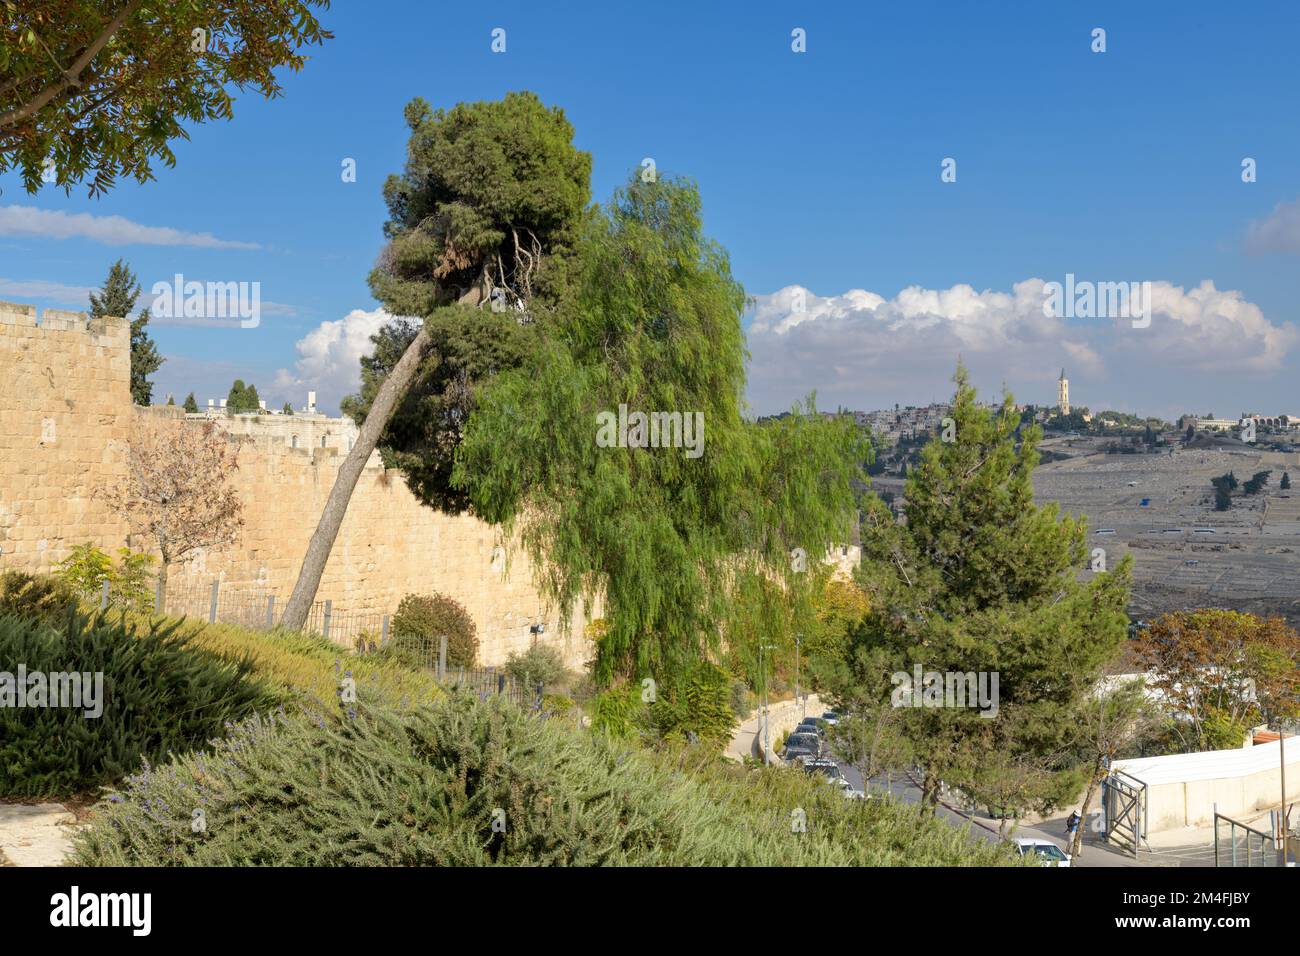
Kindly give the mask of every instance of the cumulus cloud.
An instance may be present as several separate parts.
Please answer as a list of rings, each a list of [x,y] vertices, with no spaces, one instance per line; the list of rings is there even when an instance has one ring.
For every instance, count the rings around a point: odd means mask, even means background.
[[[923,404],[950,395],[950,378],[959,355],[983,392],[997,392],[1004,383],[1020,401],[1054,404],[1056,380],[1063,366],[1073,378],[1132,402],[1171,401],[1168,390],[1186,388],[1187,373],[1248,376],[1279,371],[1298,334],[1294,325],[1272,323],[1237,291],[1219,290],[1208,280],[1189,290],[1160,281],[1151,283],[1151,322],[1148,328],[1133,328],[1132,319],[1066,319],[1044,314],[1045,279],[1031,278],[1015,284],[1010,291],[978,290],[962,283],[947,289],[906,288],[891,298],[861,289],[823,298],[795,285],[757,298],[747,331],[750,351],[749,400],[759,413],[781,410],[816,388],[820,407],[876,408],[896,403]]]
[[[1247,250],[1255,255],[1273,252],[1300,254],[1300,199],[1287,203],[1280,203],[1269,216],[1252,222],[1247,229]]]
[[[275,381],[276,392],[299,406],[304,401],[306,390],[317,391],[318,408],[334,413],[341,398],[358,390],[360,382],[360,359],[373,351],[372,336],[394,317],[381,308],[371,311],[354,309],[341,319],[323,322],[296,343],[298,356],[293,370],[279,369]]]
[[[146,226],[120,216],[98,216],[86,213],[70,213],[18,205],[0,206],[0,235],[29,236],[58,239],[83,238],[110,245],[139,244],[169,246],[187,246],[215,249],[259,249],[259,244],[219,239],[208,233],[193,233],[166,227]]]

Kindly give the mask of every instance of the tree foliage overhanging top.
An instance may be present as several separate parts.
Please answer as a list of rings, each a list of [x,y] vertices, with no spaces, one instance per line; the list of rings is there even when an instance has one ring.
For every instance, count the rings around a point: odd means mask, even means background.
[[[575,307],[557,315],[536,356],[524,367],[499,374],[485,391],[463,437],[453,477],[485,519],[519,531],[548,595],[567,613],[579,596],[601,594],[607,625],[597,646],[597,676],[603,683],[649,675],[661,683],[728,641],[774,640],[787,628],[791,594],[807,592],[828,546],[848,540],[855,484],[867,453],[850,418],[819,416],[811,403],[786,418],[759,425],[742,418],[746,351],[740,319],[746,298],[722,248],[702,235],[699,194],[688,181],[632,182],[589,219],[579,248]],[[704,415],[703,455],[691,459],[684,448],[598,447],[597,414],[616,411],[621,403],[633,410]],[[810,574],[794,574],[789,552],[804,547]],[[761,627],[740,627],[740,615],[766,608]]]
[[[38,192],[49,167],[55,184],[66,191],[89,175],[91,196],[108,190],[123,174],[142,182],[152,179],[152,159],[175,165],[170,140],[189,137],[182,124],[232,116],[231,86],[241,90],[250,86],[269,98],[282,94],[274,69],[282,66],[298,71],[307,60],[299,49],[332,38],[319,24],[311,8],[328,8],[328,0],[114,0],[0,0],[0,173],[19,168],[28,193]]]

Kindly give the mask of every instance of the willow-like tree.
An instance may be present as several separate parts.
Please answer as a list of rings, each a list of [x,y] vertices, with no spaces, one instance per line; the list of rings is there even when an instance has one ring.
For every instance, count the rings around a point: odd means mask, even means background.
[[[941,686],[913,688],[916,701],[939,706],[905,706],[901,723],[927,806],[935,806],[942,783],[960,787],[980,801],[1014,812],[1036,807],[1046,809],[1075,797],[1086,776],[1074,746],[1077,720],[1106,663],[1116,655],[1126,635],[1130,569],[1129,558],[1082,581],[1081,572],[1106,556],[1088,552],[1085,521],[1060,514],[1057,504],[1035,505],[1031,480],[1042,432],[1038,425],[1022,429],[1009,394],[998,409],[981,408],[963,367],[958,366],[949,442],[936,437],[928,443],[905,485],[905,523],[899,524],[883,501],[872,500],[865,513],[862,533],[863,561],[857,577],[871,599],[865,626],[855,633],[852,656],[860,683],[882,694],[888,673],[938,673]],[[998,677],[996,710],[944,699],[947,677],[969,674]]]
[[[497,101],[460,104],[449,110],[432,110],[422,98],[411,101],[404,114],[411,131],[405,172],[388,178],[383,189],[390,216],[383,230],[389,241],[369,278],[373,293],[399,319],[379,332],[374,356],[363,363],[362,393],[343,404],[360,425],[357,440],[339,470],[281,621],[297,629],[304,624],[357,480],[381,438],[390,463],[405,467],[413,490],[428,503],[457,510],[467,502],[449,486],[452,458],[482,378],[518,361],[539,335],[530,326],[543,322],[566,301],[568,258],[590,196],[590,156],[572,146],[573,128],[559,108],[546,108],[534,94],[520,91]]]
[[[602,598],[604,622],[596,648],[596,677],[605,687],[653,678],[661,688],[716,653],[723,641],[776,640],[790,625],[789,606],[807,593],[829,545],[846,541],[854,518],[853,491],[864,456],[860,435],[849,418],[821,416],[811,404],[771,424],[755,424],[743,415],[746,350],[740,321],[746,299],[723,248],[702,234],[700,197],[692,183],[635,179],[589,219],[576,264],[576,308],[560,310],[539,349],[522,368],[500,372],[482,392],[457,454],[452,482],[466,493],[476,513],[516,536],[532,559],[539,583],[567,621],[579,598]],[[769,631],[735,626],[757,606],[766,607]],[[637,435],[633,413],[664,416]],[[628,435],[614,435],[620,416],[629,421]],[[795,548],[805,549],[807,562],[790,561]]]

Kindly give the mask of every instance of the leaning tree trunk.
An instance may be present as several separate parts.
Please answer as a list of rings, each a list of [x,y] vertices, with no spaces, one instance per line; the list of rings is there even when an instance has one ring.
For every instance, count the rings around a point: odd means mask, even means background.
[[[305,624],[333,545],[339,531],[356,484],[398,404],[408,391],[430,339],[427,321],[380,387],[361,427],[355,444],[343,462],[309,545],[295,586],[280,621],[282,627],[300,631]],[[460,304],[476,305],[486,299],[484,284],[480,282],[458,300]]]
[[[1072,836],[1070,854],[1075,859],[1080,855],[1083,831],[1086,825],[1092,801],[1098,788],[1099,780],[1098,772],[1093,773],[1090,777],[1084,800],[1080,812],[1080,820],[1075,832]]]

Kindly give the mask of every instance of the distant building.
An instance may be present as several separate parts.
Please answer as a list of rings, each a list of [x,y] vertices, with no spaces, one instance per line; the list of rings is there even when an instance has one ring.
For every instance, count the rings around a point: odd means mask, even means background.
[[[1065,374],[1064,368],[1062,368],[1060,377],[1058,383],[1058,406],[1062,415],[1070,415],[1069,384]]]
[[[264,401],[257,411],[228,415],[225,410],[226,400],[222,400],[219,409],[210,398],[206,410],[185,415],[186,419],[209,420],[228,433],[266,439],[273,443],[281,443],[288,449],[336,449],[339,454],[345,454],[353,449],[359,430],[349,417],[331,418],[316,412],[316,392],[309,392],[307,404],[304,409],[292,415],[266,410]]]
[[[951,413],[951,405],[937,403],[925,406],[895,406],[891,409],[855,413],[855,417],[859,423],[869,426],[875,434],[893,444],[903,438],[913,438],[934,433],[942,427],[943,419]]]
[[[1240,426],[1240,419],[1234,419],[1202,418],[1197,418],[1192,421],[1196,431],[1230,431]]]

